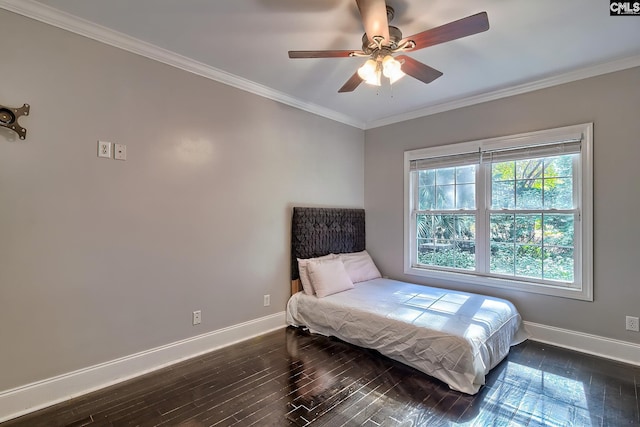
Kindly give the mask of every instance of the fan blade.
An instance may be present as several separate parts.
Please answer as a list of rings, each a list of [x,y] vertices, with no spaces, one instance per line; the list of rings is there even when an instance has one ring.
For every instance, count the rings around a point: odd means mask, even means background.
[[[358,74],[358,72],[355,72],[349,79],[339,90],[338,93],[350,92],[354,91],[360,84],[363,80]]]
[[[361,15],[365,32],[370,42],[373,42],[373,36],[380,36],[384,38],[382,45],[389,45],[389,34],[386,5],[385,0],[356,0],[357,5]]]
[[[427,84],[433,81],[443,75],[443,73],[420,62],[406,55],[400,55],[396,57],[397,60],[404,61],[401,68],[403,72]]]
[[[289,58],[330,58],[347,57],[351,57],[353,53],[359,52],[360,51],[348,50],[328,50],[324,51],[288,51]]]
[[[410,40],[414,41],[416,46],[413,50],[416,50],[439,44],[482,32],[489,29],[488,17],[486,12],[482,12],[477,14],[433,28],[403,39],[398,45]]]

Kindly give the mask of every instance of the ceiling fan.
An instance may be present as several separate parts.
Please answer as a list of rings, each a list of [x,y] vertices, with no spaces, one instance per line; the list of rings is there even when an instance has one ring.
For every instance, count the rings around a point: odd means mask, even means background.
[[[319,58],[364,57],[370,58],[347,81],[339,90],[340,93],[354,91],[363,81],[376,86],[381,86],[381,76],[387,77],[392,84],[406,74],[428,84],[444,74],[406,55],[392,56],[398,53],[409,52],[479,33],[489,29],[487,13],[483,12],[427,30],[405,38],[397,27],[388,25],[394,15],[394,10],[382,0],[356,0],[365,31],[362,40],[362,50],[288,51],[289,58]]]

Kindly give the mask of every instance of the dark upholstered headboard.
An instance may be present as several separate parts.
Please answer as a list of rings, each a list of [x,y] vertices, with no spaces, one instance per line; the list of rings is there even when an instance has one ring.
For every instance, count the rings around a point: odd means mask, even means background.
[[[364,209],[294,207],[292,219],[291,248],[291,280],[296,282],[299,277],[297,258],[307,258],[316,257],[332,253],[340,253],[357,252],[365,250],[365,214]]]

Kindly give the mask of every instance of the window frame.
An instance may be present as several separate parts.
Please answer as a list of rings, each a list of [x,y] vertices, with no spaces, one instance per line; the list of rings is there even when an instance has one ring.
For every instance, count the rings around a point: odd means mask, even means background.
[[[404,160],[404,273],[428,278],[441,282],[486,286],[532,293],[583,300],[593,301],[593,123],[586,123],[571,126],[492,138],[405,151]],[[575,263],[574,274],[575,286],[569,287],[538,282],[534,279],[514,277],[497,277],[471,271],[454,271],[431,267],[417,266],[416,214],[414,216],[415,191],[417,178],[412,181],[411,162],[415,160],[457,155],[482,151],[502,150],[571,140],[581,138],[581,150],[578,158],[574,163],[576,182],[574,182],[574,195],[577,199],[579,216],[574,233]],[[476,209],[468,211],[452,211],[452,213],[476,213],[476,265],[488,262],[487,243],[489,239],[487,225],[491,208],[490,199],[491,173],[481,174],[480,169],[487,166],[480,164],[476,170]]]

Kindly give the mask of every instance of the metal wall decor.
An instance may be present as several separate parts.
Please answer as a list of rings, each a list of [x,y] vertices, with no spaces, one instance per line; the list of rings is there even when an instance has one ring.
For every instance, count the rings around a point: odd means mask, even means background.
[[[21,108],[12,108],[0,105],[0,126],[11,130],[17,133],[20,139],[24,140],[26,137],[27,130],[19,125],[17,121],[19,117],[29,115],[30,107],[28,104],[24,104]]]

